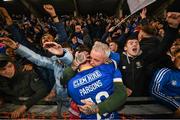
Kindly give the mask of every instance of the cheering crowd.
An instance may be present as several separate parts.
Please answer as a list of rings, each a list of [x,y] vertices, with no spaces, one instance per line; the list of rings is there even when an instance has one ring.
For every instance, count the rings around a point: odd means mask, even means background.
[[[118,108],[125,104],[127,97],[134,97],[151,96],[164,105],[173,111],[175,116],[180,117],[180,31],[179,27],[180,19],[180,10],[177,6],[176,0],[172,5],[168,5],[165,18],[151,17],[147,16],[147,9],[143,8],[140,13],[137,13],[119,25],[120,19],[114,16],[108,17],[100,13],[94,16],[87,15],[86,17],[76,17],[64,16],[63,18],[58,16],[53,6],[49,4],[43,5],[44,10],[49,14],[50,18],[38,18],[32,15],[29,17],[12,15],[12,18],[4,7],[0,7],[0,12],[3,17],[0,22],[0,108],[6,102],[13,102],[17,101],[21,102],[21,97],[29,97],[23,104],[11,113],[11,118],[18,118],[41,99],[48,101],[56,101],[58,108],[58,113],[61,117],[63,112],[68,112],[70,119],[119,119]]]

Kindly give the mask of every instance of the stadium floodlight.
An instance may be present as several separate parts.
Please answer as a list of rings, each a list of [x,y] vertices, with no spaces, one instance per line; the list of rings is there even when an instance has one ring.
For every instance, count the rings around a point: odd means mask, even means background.
[[[3,0],[5,2],[12,1],[14,0]]]

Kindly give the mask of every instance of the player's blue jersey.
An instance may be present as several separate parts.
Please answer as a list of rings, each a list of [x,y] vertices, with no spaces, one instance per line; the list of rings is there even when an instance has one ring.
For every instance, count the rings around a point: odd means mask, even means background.
[[[113,81],[120,80],[122,79],[121,74],[119,70],[117,69],[115,69],[114,64],[103,64],[103,65],[80,72],[74,77],[69,81],[68,85],[68,89],[69,93],[72,98],[77,104],[82,105],[81,100],[87,99],[97,104],[100,103],[106,99],[112,94],[114,90]],[[99,114],[87,115],[81,113],[81,118],[86,119],[103,119],[108,118],[112,119],[119,118],[119,116],[117,112],[112,112],[114,113],[106,113],[101,116]]]

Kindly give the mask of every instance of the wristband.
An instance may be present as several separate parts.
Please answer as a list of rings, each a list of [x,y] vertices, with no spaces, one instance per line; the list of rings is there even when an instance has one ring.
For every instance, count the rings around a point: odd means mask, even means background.
[[[59,16],[56,16],[58,15],[50,17],[53,18],[53,19]]]

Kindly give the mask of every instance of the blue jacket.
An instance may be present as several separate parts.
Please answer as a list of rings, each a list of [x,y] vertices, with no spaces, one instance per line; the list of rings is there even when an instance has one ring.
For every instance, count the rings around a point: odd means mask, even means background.
[[[68,41],[68,37],[66,32],[65,29],[64,24],[61,22],[57,22],[59,23],[53,23],[53,27],[54,26],[58,36],[58,43],[68,42],[66,41]]]

